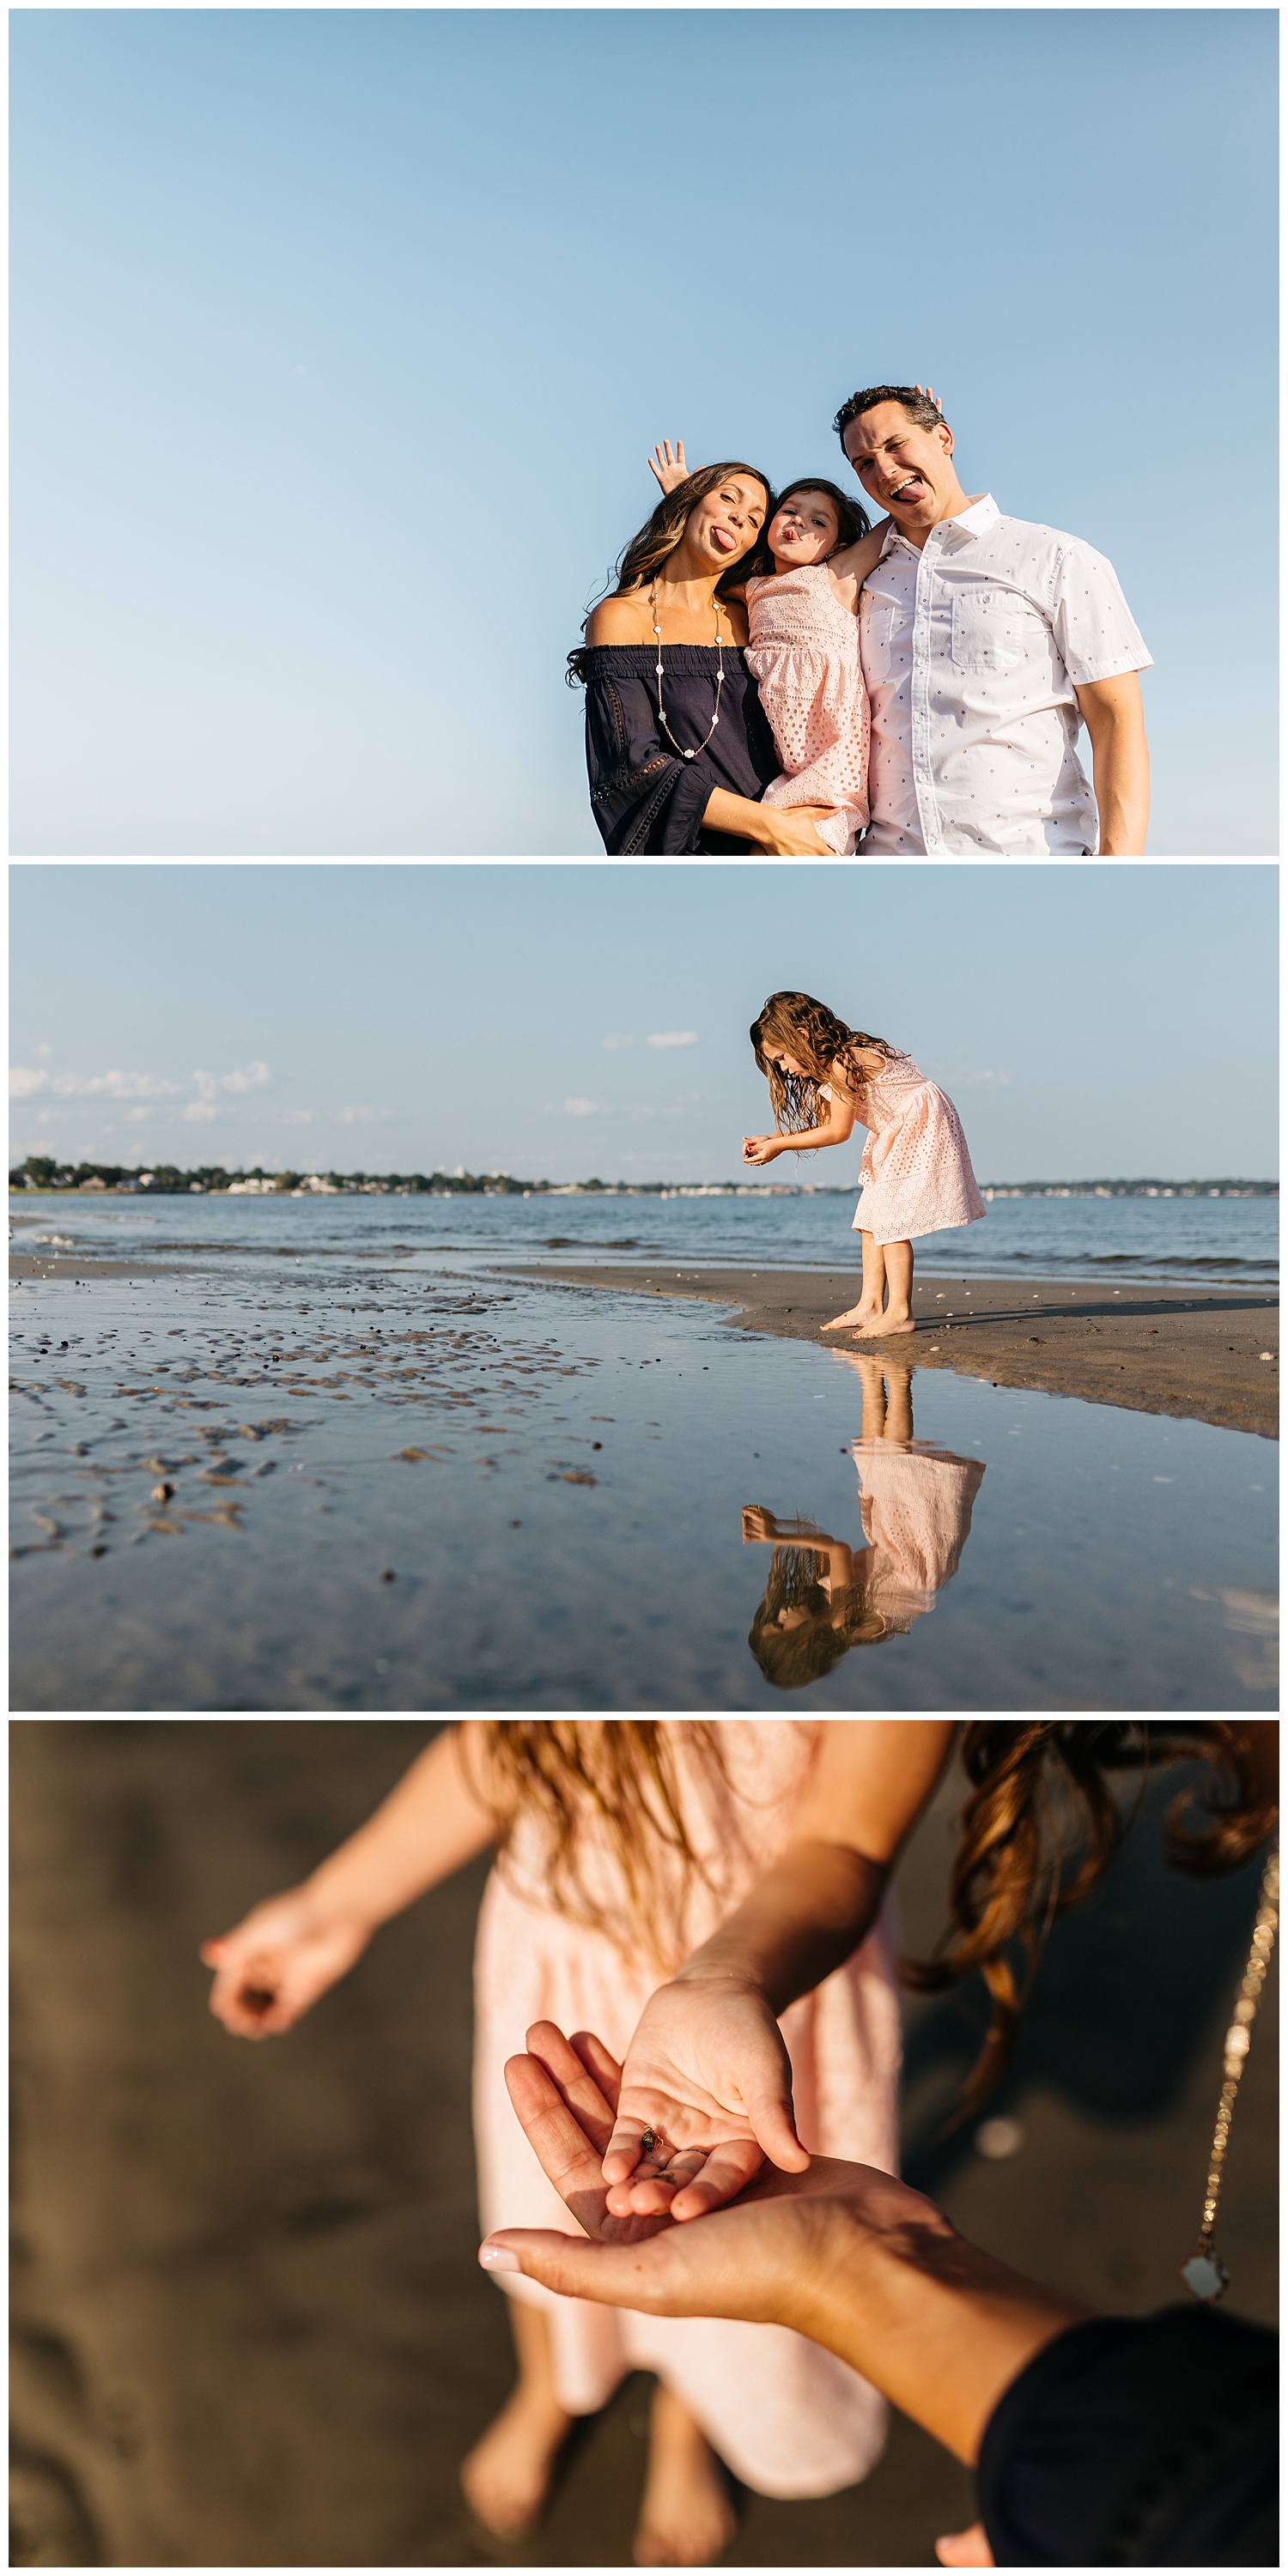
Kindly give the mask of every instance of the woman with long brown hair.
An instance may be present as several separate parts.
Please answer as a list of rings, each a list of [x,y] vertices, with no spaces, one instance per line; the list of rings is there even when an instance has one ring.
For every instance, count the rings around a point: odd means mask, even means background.
[[[470,1724],[444,1730],[366,1826],[296,1889],[270,1900],[202,1954],[217,1973],[210,2004],[230,2032],[251,2038],[284,2031],[357,1959],[379,1924],[490,1844],[499,1852],[480,1915],[476,1968],[475,2128],[484,2226],[552,2223],[564,2214],[512,2118],[502,2072],[539,2019],[595,2028],[623,2056],[649,1997],[793,1850],[810,1853],[811,1902],[844,1915],[853,1937],[822,1980],[804,1979],[778,2033],[769,2092],[751,2097],[762,2138],[749,2133],[744,2102],[690,2114],[683,2138],[662,2120],[635,2128],[629,2168],[666,2176],[668,2199],[685,2183],[696,2206],[726,2198],[758,2169],[765,2152],[798,2169],[815,2150],[894,2170],[899,2032],[891,1948],[880,1910],[884,1873],[934,1784],[952,1730],[934,1721],[567,1722]],[[644,2319],[558,2299],[521,2282],[509,2302],[519,2361],[518,2387],[462,2467],[466,2498],[493,2534],[512,2539],[536,2523],[572,2421],[600,2408],[632,2367],[657,2374],[648,2467],[634,2551],[639,2564],[710,2564],[733,2535],[721,2458],[752,2488],[782,2497],[830,2494],[864,2476],[883,2447],[884,2404],[860,2377],[807,2341],[734,2322]],[[742,2007],[699,2009],[697,2048],[714,2047],[713,2080],[742,2043]]]
[[[595,820],[609,855],[766,853],[784,856],[829,855],[816,827],[829,806],[767,807],[760,800],[782,766],[746,657],[748,616],[742,598],[730,595],[773,514],[774,496],[767,477],[742,462],[702,467],[666,494],[621,556],[613,591],[591,612],[584,641],[569,657],[569,678],[586,687],[587,761]]]

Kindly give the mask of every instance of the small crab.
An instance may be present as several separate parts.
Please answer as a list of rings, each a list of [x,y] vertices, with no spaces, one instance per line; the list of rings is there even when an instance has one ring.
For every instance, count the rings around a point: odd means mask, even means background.
[[[660,2133],[651,2128],[647,2128],[643,2133],[640,2141],[641,2151],[645,2154],[649,2154],[662,2142]]]

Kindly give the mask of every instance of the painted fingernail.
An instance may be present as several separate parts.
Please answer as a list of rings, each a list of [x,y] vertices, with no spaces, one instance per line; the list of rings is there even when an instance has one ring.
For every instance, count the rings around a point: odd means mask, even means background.
[[[521,2268],[518,2256],[508,2247],[485,2242],[480,2246],[478,2258],[481,2267],[494,2272],[519,2272]]]

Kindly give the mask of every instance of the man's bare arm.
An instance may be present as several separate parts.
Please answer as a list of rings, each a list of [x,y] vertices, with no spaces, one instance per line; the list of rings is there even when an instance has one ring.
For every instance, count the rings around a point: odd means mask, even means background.
[[[1134,671],[1076,687],[1077,700],[1091,739],[1093,756],[1093,783],[1099,817],[1099,856],[1139,856],[1144,852],[1149,809],[1150,773],[1139,673]]]

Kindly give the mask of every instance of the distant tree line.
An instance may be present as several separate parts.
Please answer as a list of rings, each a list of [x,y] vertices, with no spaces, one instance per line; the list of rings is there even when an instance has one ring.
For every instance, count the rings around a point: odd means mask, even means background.
[[[269,1193],[303,1192],[393,1194],[524,1194],[621,1192],[640,1196],[696,1188],[708,1191],[759,1189],[770,1195],[794,1194],[804,1188],[821,1195],[851,1196],[853,1186],[736,1183],[606,1182],[596,1176],[574,1184],[516,1178],[509,1173],[471,1174],[464,1171],[402,1174],[266,1172],[258,1165],[248,1172],[213,1165],[183,1169],[163,1163],[133,1167],[86,1161],[66,1165],[49,1156],[30,1156],[9,1174],[10,1190],[111,1190],[159,1195],[255,1190]],[[1278,1181],[1233,1179],[1177,1181],[1121,1178],[1067,1183],[1052,1181],[984,1185],[985,1197],[1278,1196]]]

